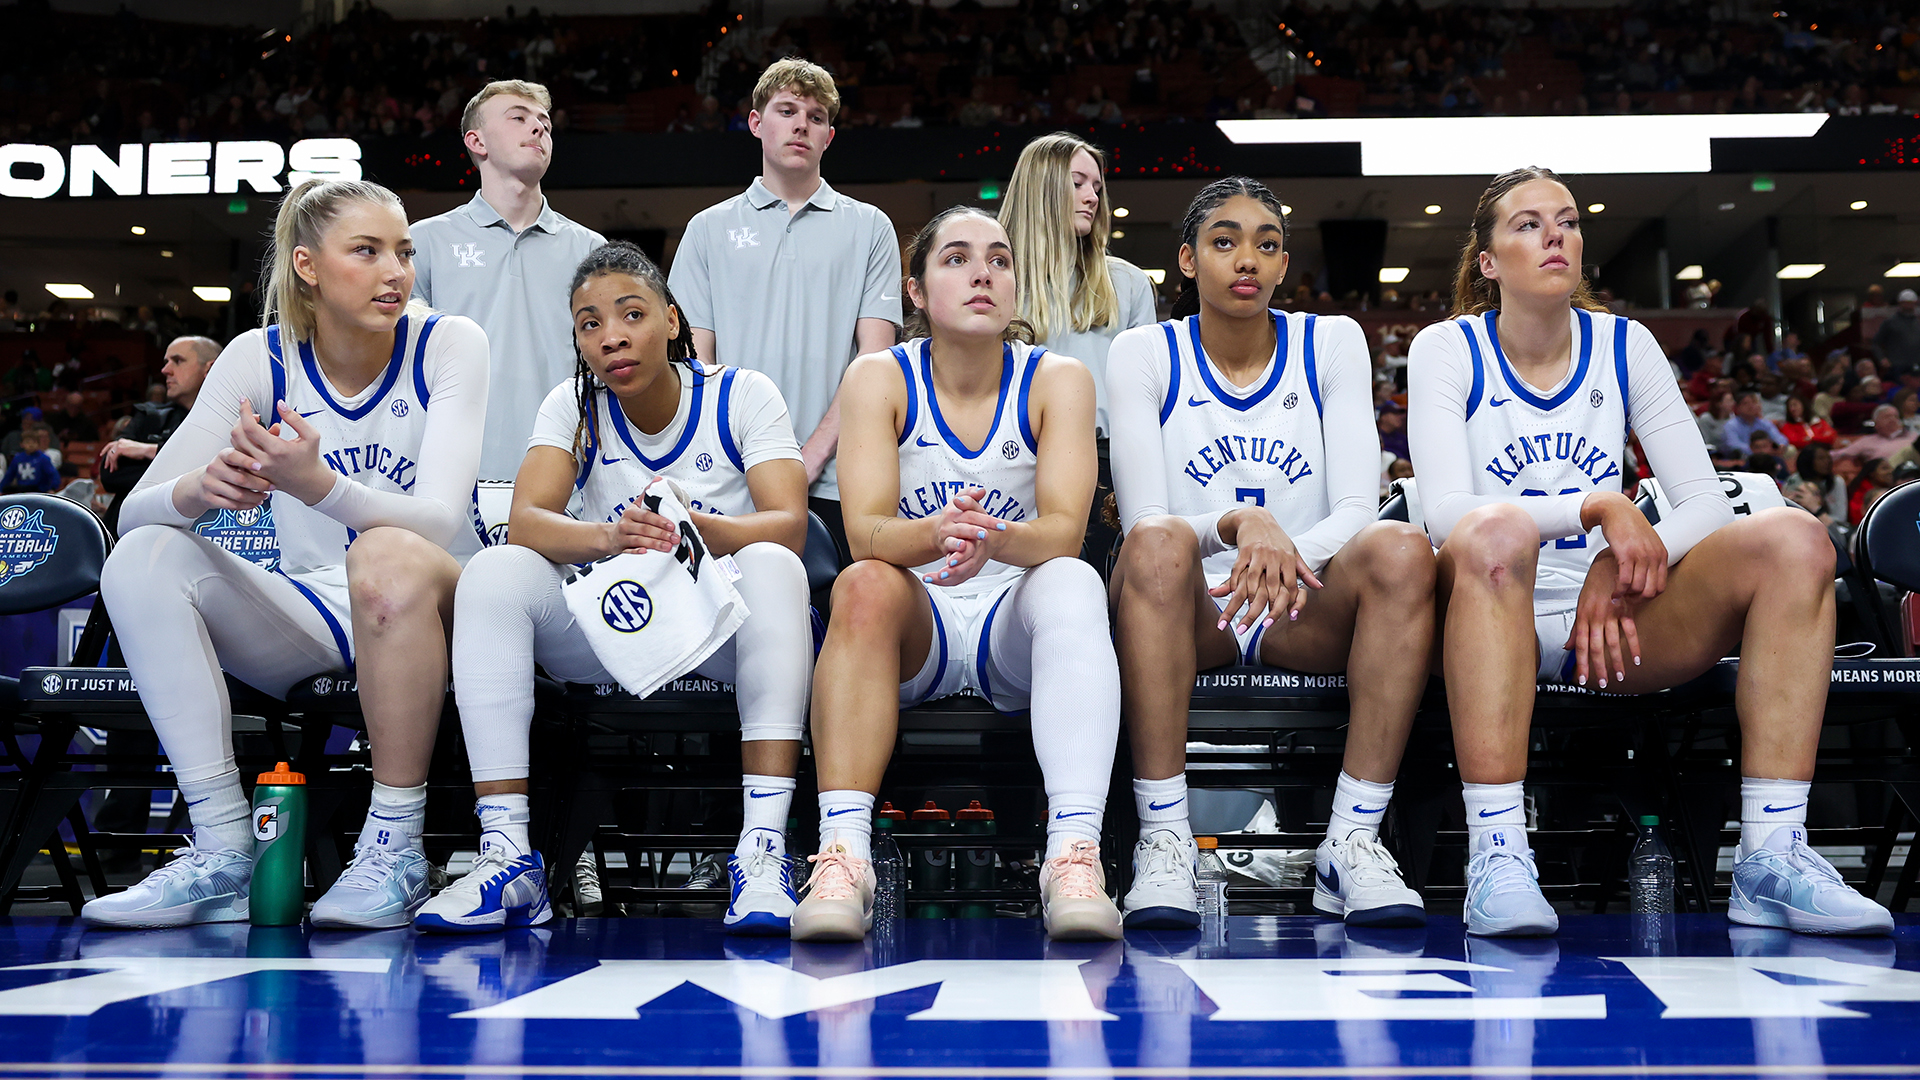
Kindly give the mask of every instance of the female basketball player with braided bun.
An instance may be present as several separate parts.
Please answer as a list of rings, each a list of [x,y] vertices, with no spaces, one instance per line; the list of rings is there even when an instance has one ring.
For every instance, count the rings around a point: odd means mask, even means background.
[[[1741,829],[1729,915],[1736,922],[1818,933],[1888,933],[1890,913],[1854,890],[1806,843],[1806,808],[1831,668],[1835,611],[1832,544],[1817,520],[1795,508],[1774,508],[1736,520],[1659,345],[1645,327],[1601,309],[1586,290],[1579,205],[1558,175],[1529,167],[1497,177],[1479,199],[1457,274],[1453,320],[1425,328],[1410,349],[1410,441],[1428,530],[1439,549],[1442,661],[1469,821],[1467,930],[1484,935],[1548,935],[1559,923],[1539,888],[1526,833],[1523,789],[1536,679],[1630,694],[1661,690],[1694,678],[1737,647],[1741,660],[1735,700],[1742,733]],[[1631,428],[1674,507],[1653,526],[1622,493],[1621,455]]]
[[[743,575],[736,585],[750,614],[734,636],[697,669],[700,674],[736,684],[742,729],[744,827],[729,867],[732,895],[724,921],[731,933],[786,934],[795,901],[788,871],[784,832],[793,791],[813,657],[806,576],[800,559],[807,528],[805,467],[782,398],[770,379],[755,371],[703,364],[693,356],[693,339],[659,268],[635,246],[617,241],[598,248],[581,261],[568,288],[578,360],[576,376],[554,388],[541,408],[514,489],[509,543],[476,554],[458,592],[453,653],[454,680],[478,799],[482,843],[473,870],[422,907],[414,922],[423,931],[478,932],[544,923],[549,917],[544,862],[528,838],[529,742],[535,662],[556,678],[579,683],[612,683],[562,596],[563,564],[589,562],[626,551],[676,550],[679,529],[639,500],[655,477],[668,477],[685,490],[695,526],[712,555],[732,555]],[[576,490],[582,505],[577,520],[566,512]]]
[[[1359,926],[1423,925],[1424,907],[1377,838],[1426,677],[1432,634],[1433,555],[1424,535],[1404,522],[1375,522],[1380,452],[1371,405],[1371,366],[1363,331],[1351,318],[1272,311],[1268,305],[1287,268],[1285,210],[1275,193],[1256,181],[1237,176],[1208,184],[1192,202],[1181,224],[1180,270],[1188,279],[1169,322],[1123,332],[1107,356],[1115,485],[1126,537],[1114,572],[1112,593],[1141,833],[1125,909],[1129,928],[1189,928],[1199,925],[1185,771],[1188,704],[1197,668],[1263,662],[1306,672],[1347,672],[1353,720],[1326,838],[1317,852],[1316,909]]]
[[[859,940],[870,926],[875,882],[869,854],[874,798],[895,745],[899,707],[971,690],[1008,713],[1028,709],[1047,796],[1047,851],[1040,877],[1043,920],[1053,939],[1119,938],[1119,912],[1106,894],[1098,844],[1118,726],[1119,684],[1099,575],[1077,558],[1096,477],[1093,379],[1080,362],[1029,345],[1015,316],[1017,267],[1006,234],[992,216],[957,206],[937,215],[916,235],[908,250],[909,342],[855,359],[841,388],[840,486],[854,563],[836,580],[832,619],[819,663],[811,720],[819,772],[821,853],[792,925],[797,940]]]
[[[185,850],[133,888],[90,901],[82,918],[93,926],[152,927],[247,919],[251,860],[250,810],[233,755],[230,706],[221,671],[276,697],[305,675],[355,669],[373,757],[374,798],[351,865],[311,911],[316,927],[404,927],[427,896],[427,862],[420,850],[427,767],[446,688],[447,627],[460,568],[446,548],[470,522],[487,396],[488,346],[473,322],[408,304],[414,276],[407,220],[395,194],[367,181],[314,181],[298,184],[280,203],[264,284],[265,324],[236,338],[216,362],[186,421],[161,450],[119,516],[123,536],[104,568],[101,589],[138,691],[176,773],[195,830]],[[190,531],[208,509],[249,509],[270,504],[281,551],[279,572],[264,570]]]

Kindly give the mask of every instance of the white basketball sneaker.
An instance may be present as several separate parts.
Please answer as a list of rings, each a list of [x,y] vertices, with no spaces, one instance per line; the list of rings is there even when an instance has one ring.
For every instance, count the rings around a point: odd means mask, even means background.
[[[428,862],[423,853],[414,848],[367,844],[356,847],[354,858],[332,887],[315,902],[309,918],[316,929],[386,929],[410,926],[414,913],[428,900]]]
[[[484,844],[469,872],[421,906],[413,917],[413,925],[422,932],[479,933],[545,924],[552,916],[543,857],[536,851],[513,858],[502,845]]]
[[[1728,915],[1733,922],[1750,926],[1777,927],[1810,934],[1880,935],[1893,933],[1893,919],[1888,910],[1848,885],[1828,861],[1806,844],[1804,826],[1786,825],[1775,831],[1767,846],[1751,852],[1736,848]]]
[[[1134,878],[1123,902],[1125,926],[1130,929],[1161,929],[1190,930],[1199,927],[1200,917],[1197,907],[1195,870],[1196,850],[1193,843],[1165,830],[1158,830],[1136,844],[1134,851]]]
[[[172,928],[203,923],[243,922],[249,919],[249,890],[253,861],[250,853],[212,845],[212,838],[196,830],[185,847],[175,850],[175,858],[126,890],[99,897],[84,905],[80,919],[89,926],[128,929]]]
[[[1316,883],[1312,906],[1322,914],[1343,919],[1348,925],[1385,928],[1409,928],[1425,926],[1426,918],[1422,897],[1403,882],[1396,862],[1375,837],[1357,831],[1344,839],[1329,837],[1320,844],[1315,859]]]
[[[1500,829],[1489,834],[1470,858],[1467,871],[1466,921],[1468,934],[1488,936],[1545,936],[1557,932],[1559,918],[1539,888],[1537,866],[1530,850],[1516,843]]]

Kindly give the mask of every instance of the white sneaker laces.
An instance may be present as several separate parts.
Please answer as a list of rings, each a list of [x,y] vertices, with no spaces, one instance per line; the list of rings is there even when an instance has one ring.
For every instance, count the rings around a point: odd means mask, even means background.
[[[1852,890],[1837,870],[1823,857],[1802,840],[1796,840],[1784,855],[1788,862],[1825,887],[1831,888],[1836,887]]]
[[[1076,899],[1093,899],[1105,895],[1099,879],[1099,848],[1096,842],[1085,840],[1073,842],[1066,854],[1049,860],[1045,863],[1059,896]]]
[[[1538,878],[1530,852],[1526,853],[1491,848],[1476,853],[1470,858],[1469,877],[1482,877],[1497,890],[1508,888],[1529,888]]]
[[[1396,860],[1373,836],[1359,835],[1348,838],[1343,844],[1351,854],[1354,861],[1349,864],[1350,877],[1356,884],[1377,886],[1382,885],[1402,885]]]
[[[1136,880],[1152,885],[1160,885],[1191,881],[1193,877],[1192,859],[1187,844],[1173,835],[1155,835],[1145,846],[1139,857]]]
[[[337,881],[336,885],[370,890],[378,886],[386,879],[393,875],[401,858],[401,850],[378,845],[364,845],[356,848],[354,858]]]

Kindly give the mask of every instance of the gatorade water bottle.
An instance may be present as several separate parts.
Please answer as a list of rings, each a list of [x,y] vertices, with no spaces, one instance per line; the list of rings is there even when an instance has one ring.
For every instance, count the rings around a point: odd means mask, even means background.
[[[911,889],[924,894],[946,892],[952,888],[952,852],[948,848],[915,846],[910,857],[909,881]],[[923,834],[946,834],[953,831],[949,813],[929,799],[922,808],[911,813],[914,831]],[[949,918],[954,914],[949,904],[921,902],[913,905],[911,913],[912,918]]]
[[[954,863],[956,888],[963,891],[989,890],[994,887],[995,850],[988,848],[956,849]],[[968,807],[957,812],[955,832],[963,835],[993,835],[998,832],[994,812],[983,808],[979,800],[971,800]],[[994,907],[991,903],[970,902],[960,905],[958,912],[960,919],[994,918]]]
[[[273,772],[259,774],[253,800],[254,864],[250,893],[251,922],[257,926],[293,926],[301,921],[305,900],[304,841],[307,797],[304,774],[292,772],[287,762],[279,762]]]

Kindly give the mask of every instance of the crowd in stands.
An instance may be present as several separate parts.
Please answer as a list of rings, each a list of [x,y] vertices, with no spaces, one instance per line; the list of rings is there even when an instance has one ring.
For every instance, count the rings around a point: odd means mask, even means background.
[[[1116,0],[1062,4],[1023,0],[1010,8],[857,0],[759,31],[720,3],[701,14],[559,17],[506,5],[498,18],[400,22],[361,0],[338,22],[313,28],[217,26],[62,13],[34,0],[0,8],[0,31],[37,44],[0,70],[0,128],[10,140],[44,142],[453,135],[462,102],[487,79],[526,77],[553,89],[556,126],[579,130],[720,131],[745,128],[747,92],[766,62],[781,55],[806,55],[832,70],[846,100],[839,126],[1100,124],[1263,115],[1809,110],[1861,115],[1897,111],[1920,89],[1920,17],[1887,0],[1824,3],[1786,15],[1729,0],[1550,9],[1387,0],[1340,9],[1299,0],[1278,9],[1276,31],[1302,73],[1297,83],[1275,89],[1284,68],[1257,69],[1232,9],[1171,0]]]

